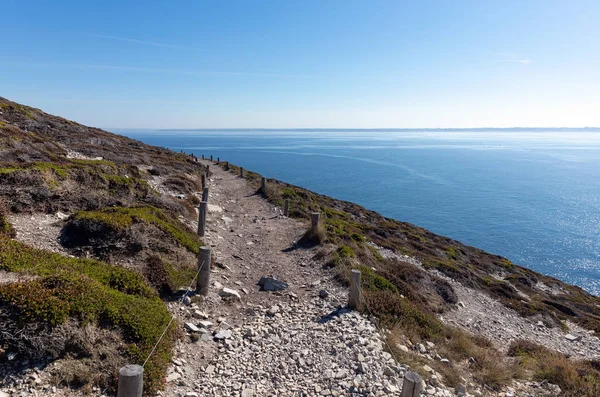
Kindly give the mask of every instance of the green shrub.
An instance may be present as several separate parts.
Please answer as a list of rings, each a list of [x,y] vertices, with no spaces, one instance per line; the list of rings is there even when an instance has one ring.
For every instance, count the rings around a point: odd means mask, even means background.
[[[134,223],[140,223],[153,224],[170,235],[173,239],[194,254],[199,254],[199,248],[202,244],[197,234],[188,229],[184,224],[174,217],[169,215],[163,210],[150,206],[140,206],[138,207],[110,207],[97,211],[80,211],[73,215],[74,221],[85,221],[98,222],[113,229],[115,232],[121,232],[128,228]]]
[[[121,329],[128,344],[125,353],[131,362],[142,364],[167,325],[172,319],[164,304],[157,295],[143,280],[141,276],[131,271],[101,262],[87,259],[69,258],[56,254],[31,248],[22,243],[4,238],[0,238],[0,269],[41,276],[30,281],[0,285],[0,303],[11,309],[17,314],[19,321],[30,322],[42,321],[54,326],[64,323],[69,318],[77,319],[83,324],[91,322],[104,326],[113,326]],[[154,393],[161,387],[173,346],[175,326],[171,326],[166,336],[146,365],[144,374],[145,390],[148,395]]]
[[[370,268],[366,266],[362,265],[357,268],[361,271],[361,287],[367,291],[389,291],[394,293],[398,293],[397,287],[388,280],[382,276],[377,274]]]

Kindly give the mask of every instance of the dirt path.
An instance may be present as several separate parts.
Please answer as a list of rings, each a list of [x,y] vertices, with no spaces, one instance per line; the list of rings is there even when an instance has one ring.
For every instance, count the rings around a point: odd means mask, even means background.
[[[206,317],[213,325],[200,332],[201,340],[194,343],[188,339],[179,343],[165,394],[169,396],[220,395],[248,396],[353,395],[399,395],[401,377],[406,369],[395,365],[389,354],[383,351],[383,338],[367,319],[357,313],[338,309],[346,301],[347,291],[333,280],[333,273],[311,260],[316,249],[293,249],[295,243],[306,230],[307,225],[281,215],[281,209],[271,205],[254,192],[244,180],[215,166],[211,166],[212,175],[209,185],[209,210],[206,241],[211,247],[218,263],[211,275],[212,289],[206,300],[197,307],[174,304],[170,307],[183,324],[188,321],[200,326],[200,317]],[[257,284],[261,277],[271,275],[289,284],[289,288],[280,292],[262,292]],[[216,294],[220,286],[240,291],[241,300],[225,301]],[[330,295],[325,299],[318,297],[323,288]]]

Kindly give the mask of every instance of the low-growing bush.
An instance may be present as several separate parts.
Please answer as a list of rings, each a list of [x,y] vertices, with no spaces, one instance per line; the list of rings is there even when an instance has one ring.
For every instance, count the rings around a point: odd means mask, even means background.
[[[174,216],[158,208],[150,206],[141,206],[139,207],[110,207],[95,211],[79,211],[72,216],[65,227],[65,232],[69,237],[70,241],[67,245],[85,244],[85,241],[74,241],[78,239],[88,240],[96,237],[95,233],[100,233],[104,239],[106,233],[118,234],[123,233],[135,223],[143,223],[153,225],[159,228],[178,244],[195,254],[199,254],[199,248],[202,244],[198,236]],[[85,230],[93,235],[89,236],[80,233]]]
[[[101,262],[87,259],[68,258],[57,254],[31,248],[17,241],[0,238],[0,269],[13,272],[27,273],[38,277],[29,281],[0,285],[0,307],[12,312],[16,321],[23,323],[44,322],[55,328],[72,318],[82,324],[93,323],[105,327],[118,327],[122,331],[126,344],[122,352],[130,362],[142,364],[172,317],[156,293],[146,284],[141,276],[131,271]],[[174,325],[146,364],[144,375],[146,394],[151,395],[161,387],[173,346]],[[104,376],[114,377],[119,368],[112,368],[112,373]]]

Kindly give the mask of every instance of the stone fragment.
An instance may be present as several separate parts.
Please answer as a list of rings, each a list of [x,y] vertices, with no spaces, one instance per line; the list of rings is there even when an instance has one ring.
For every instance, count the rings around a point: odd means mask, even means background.
[[[325,290],[323,289],[319,291],[319,297],[323,299],[326,299],[329,295],[329,293]]]
[[[198,322],[198,325],[203,328],[207,329],[212,327],[213,323],[209,321],[205,320]]]
[[[241,297],[239,293],[235,290],[228,288],[223,288],[219,290],[219,296],[223,297],[224,298],[234,298],[240,300],[241,300]]]
[[[193,332],[200,332],[200,329],[195,325],[192,323],[188,322],[184,324],[184,326],[188,331]]]
[[[231,338],[232,334],[232,331],[230,330],[220,330],[215,334],[214,338],[220,340],[227,339]]]
[[[193,317],[197,319],[205,320],[208,319],[208,316],[204,313],[198,310],[197,310],[193,312]]]
[[[262,291],[279,291],[284,290],[288,288],[288,284],[282,281],[278,280],[272,276],[264,276],[259,280],[258,284],[261,288]]]
[[[565,337],[567,340],[571,342],[578,341],[581,339],[581,336],[579,335],[566,334]]]

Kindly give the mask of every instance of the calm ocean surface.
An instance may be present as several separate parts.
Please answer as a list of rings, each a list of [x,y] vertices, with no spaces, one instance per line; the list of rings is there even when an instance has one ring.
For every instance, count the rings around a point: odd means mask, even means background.
[[[232,130],[162,131],[112,130],[150,144],[197,154],[212,155],[254,171],[340,199],[355,202],[389,217],[410,222],[440,234],[506,257],[517,263],[582,287],[600,296],[600,132],[528,132],[374,131]]]

